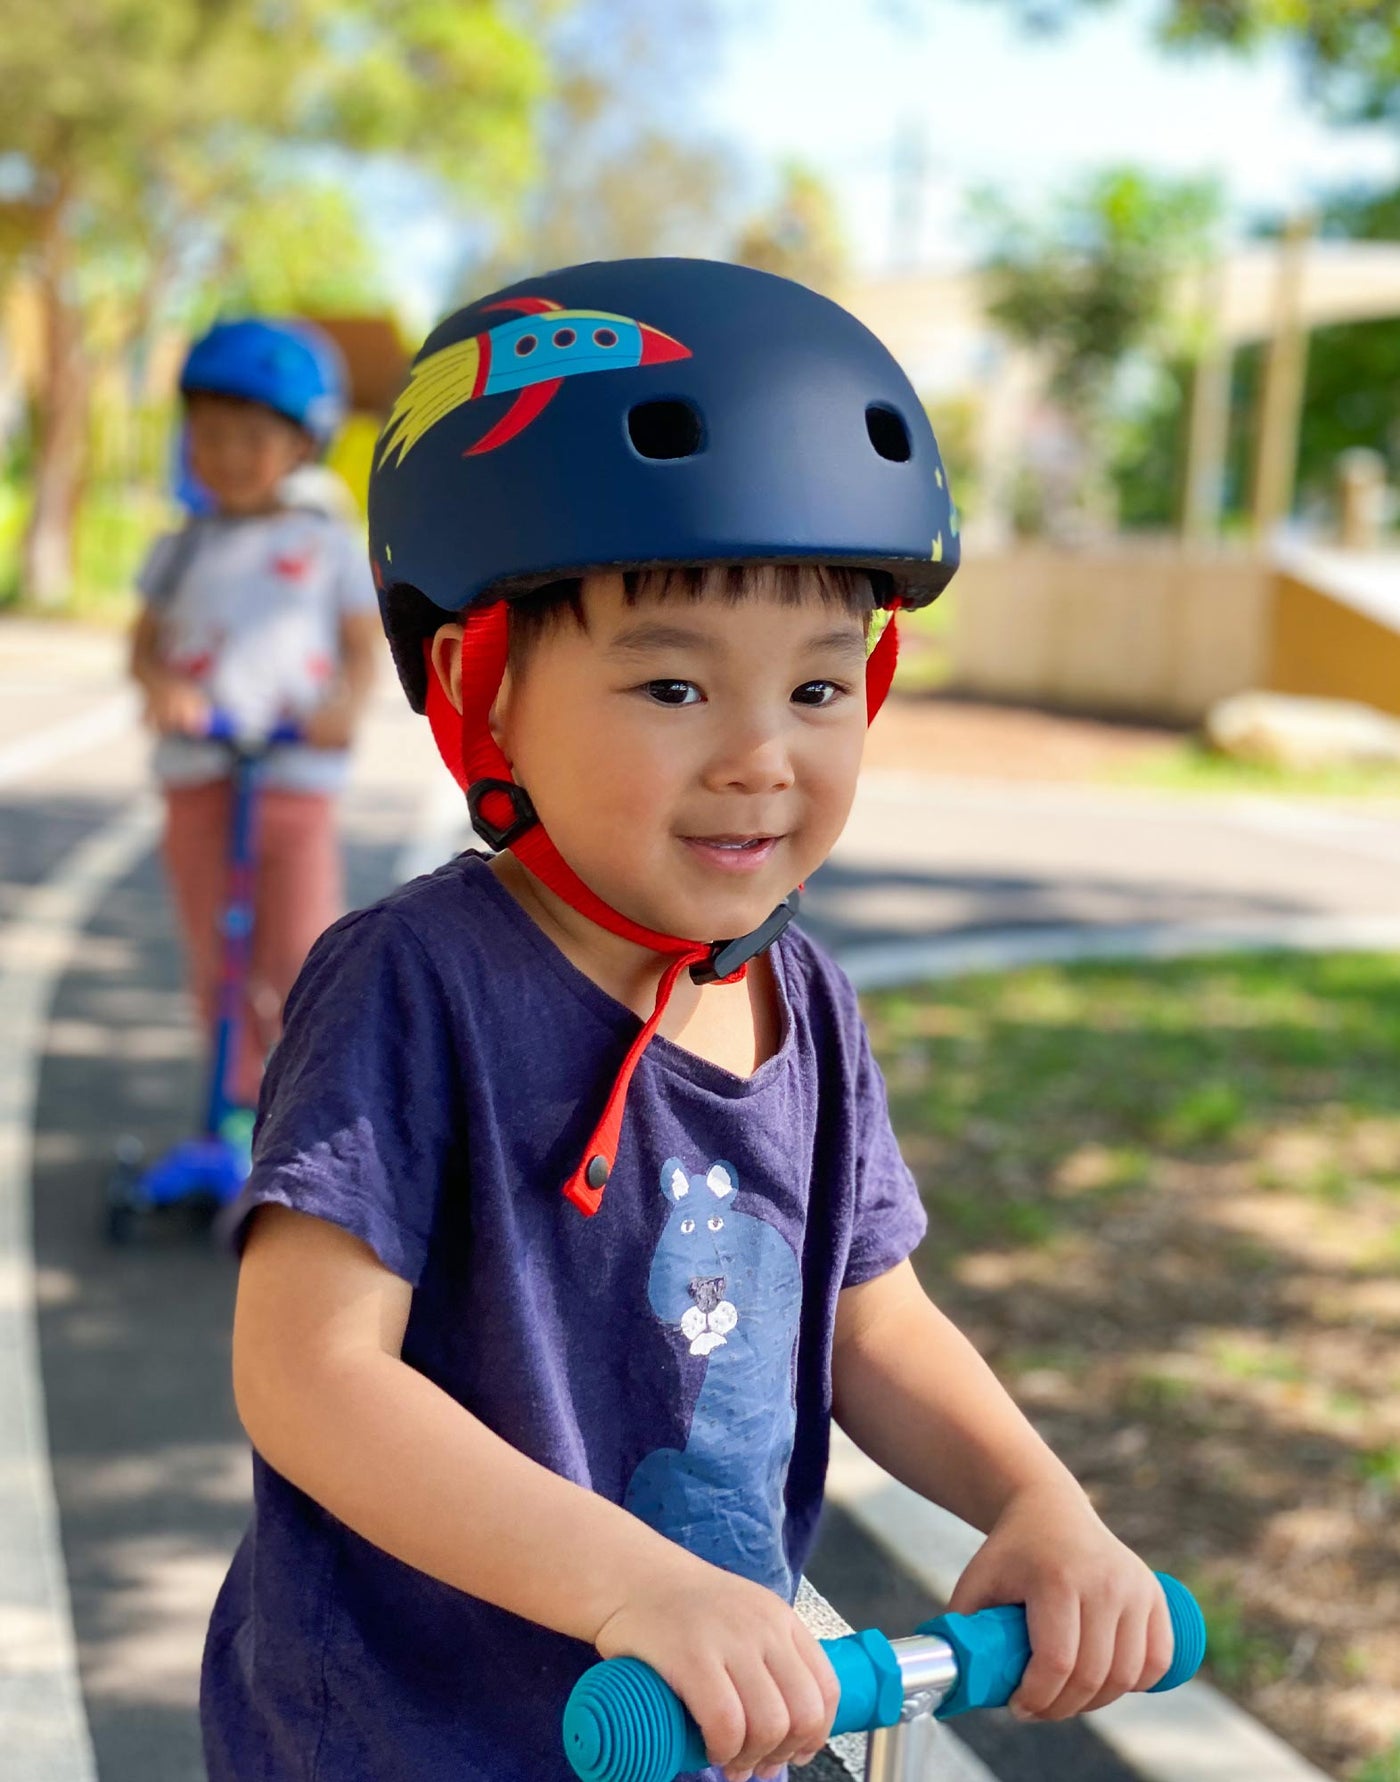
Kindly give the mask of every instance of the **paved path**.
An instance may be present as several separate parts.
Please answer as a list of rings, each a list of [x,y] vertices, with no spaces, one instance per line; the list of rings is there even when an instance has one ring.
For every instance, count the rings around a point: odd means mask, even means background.
[[[138,848],[80,921],[40,1022],[43,1035],[25,1163],[32,1162],[33,1295],[53,1490],[72,1625],[95,1766],[45,1769],[25,1750],[24,1782],[199,1782],[193,1707],[199,1644],[213,1591],[244,1521],[249,1465],[231,1408],[226,1358],[233,1275],[223,1259],[176,1236],[115,1256],[98,1240],[95,1201],[114,1136],[133,1129],[155,1147],[179,1134],[197,1097],[196,1047],[184,1017],[178,962],[151,852]],[[1400,825],[1393,816],[1090,792],[1069,788],[880,777],[868,782],[837,855],[812,885],[806,918],[830,942],[867,967],[935,931],[965,947],[1012,932],[1042,947],[1065,930],[1319,922],[1380,925],[1394,920]],[[37,892],[61,879],[79,851],[128,822],[143,782],[144,745],[120,711],[85,731],[119,687],[116,641],[0,625],[0,730],[0,919],[15,937]],[[411,841],[445,853],[455,838],[426,729],[384,688],[345,809],[352,896],[362,902],[392,884]],[[856,1513],[836,1509],[814,1573],[849,1620],[910,1626],[935,1598],[929,1583],[892,1566]],[[1132,1772],[1087,1726],[1028,1731],[990,1716],[971,1734],[998,1777],[1123,1782]],[[19,1469],[0,1445],[0,1518]],[[5,1662],[8,1599],[0,1582],[0,1672]],[[23,1313],[25,1297],[8,1274],[8,1304]],[[46,1577],[36,1557],[29,1582],[42,1595]],[[12,1774],[1,1724],[0,1773]],[[11,1235],[28,1242],[28,1208]]]

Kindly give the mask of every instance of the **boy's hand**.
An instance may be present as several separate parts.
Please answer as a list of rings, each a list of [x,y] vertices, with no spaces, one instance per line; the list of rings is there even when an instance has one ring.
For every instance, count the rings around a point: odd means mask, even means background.
[[[1058,1720],[1105,1705],[1127,1692],[1148,1689],[1166,1673],[1173,1655],[1173,1637],[1164,1595],[1152,1572],[1103,1525],[1078,1487],[1060,1484],[1022,1493],[1011,1500],[959,1580],[948,1607],[966,1615],[989,1606],[1024,1603],[1032,1658],[1009,1707],[1021,1719]]]
[[[358,714],[351,700],[343,692],[333,695],[308,715],[303,726],[304,743],[313,748],[335,750],[347,748],[352,744]]]
[[[839,1702],[839,1687],[825,1654],[794,1612],[771,1591],[684,1554],[678,1564],[650,1581],[600,1627],[594,1642],[604,1659],[628,1654],[649,1663],[681,1698],[702,1732],[710,1762],[721,1765],[731,1782],[776,1776],[784,1764],[809,1762],[824,1744]]]
[[[160,733],[201,737],[208,731],[212,708],[210,700],[197,682],[178,675],[162,674],[147,680],[146,687],[146,721]]]

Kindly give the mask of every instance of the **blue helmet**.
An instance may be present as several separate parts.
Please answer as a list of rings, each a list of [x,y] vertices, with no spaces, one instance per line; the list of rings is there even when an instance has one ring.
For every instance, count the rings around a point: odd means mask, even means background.
[[[842,307],[792,281],[743,266],[694,259],[658,258],[583,264],[534,277],[453,313],[424,342],[377,446],[369,491],[370,551],[387,629],[409,697],[422,708],[421,639],[444,615],[603,567],[811,560],[880,572],[879,595],[922,606],[940,594],[959,564],[958,523],[936,441],[912,385],[884,345]]]
[[[217,323],[191,347],[181,371],[180,394],[203,393],[233,397],[263,405],[299,425],[321,445],[328,442],[344,417],[347,379],[340,351],[328,337],[309,324],[274,322],[251,318]]]

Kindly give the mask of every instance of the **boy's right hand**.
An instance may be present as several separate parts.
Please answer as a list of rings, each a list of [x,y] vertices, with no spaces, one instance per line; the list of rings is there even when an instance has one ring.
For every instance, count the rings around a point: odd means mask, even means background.
[[[162,734],[201,736],[207,732],[212,711],[211,702],[197,682],[177,675],[164,674],[146,683],[146,721]]]
[[[785,1764],[809,1762],[824,1745],[839,1703],[839,1686],[825,1653],[794,1612],[770,1590],[679,1551],[680,1563],[649,1579],[600,1628],[594,1640],[601,1657],[634,1656],[651,1665],[679,1696],[702,1732],[710,1762],[720,1765],[731,1782],[776,1776]]]

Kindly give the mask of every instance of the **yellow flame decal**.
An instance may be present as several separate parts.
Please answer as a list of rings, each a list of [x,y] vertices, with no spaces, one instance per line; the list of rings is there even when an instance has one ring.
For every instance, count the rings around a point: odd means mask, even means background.
[[[931,561],[940,563],[943,559],[943,537],[941,531],[932,539]]]
[[[472,396],[480,354],[479,338],[474,336],[434,353],[413,368],[408,386],[397,397],[381,444],[381,465],[396,449],[400,465],[409,451],[434,425]]]

